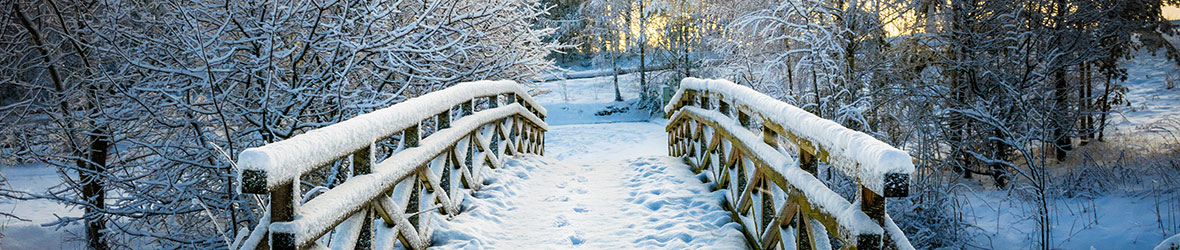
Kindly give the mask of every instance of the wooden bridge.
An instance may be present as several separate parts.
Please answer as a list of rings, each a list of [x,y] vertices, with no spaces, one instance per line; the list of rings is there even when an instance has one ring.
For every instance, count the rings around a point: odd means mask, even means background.
[[[509,81],[481,81],[460,84],[275,143],[243,151],[238,160],[242,193],[265,194],[270,203],[267,212],[250,231],[230,246],[236,249],[392,249],[396,247],[422,249],[430,246],[434,225],[427,213],[460,215],[464,196],[480,190],[490,169],[502,167],[503,159],[526,154],[544,155],[545,111],[519,84]],[[685,79],[673,100],[665,109],[670,118],[667,126],[670,155],[681,157],[719,189],[728,190],[724,205],[741,226],[751,249],[782,249],[792,243],[799,249],[820,249],[830,246],[829,233],[847,249],[910,249],[909,242],[885,212],[885,197],[900,197],[908,194],[908,179],[914,168],[907,154],[860,132],[855,132],[747,88],[726,81]],[[828,163],[858,181],[858,197],[854,203],[840,196],[814,177],[817,160]],[[301,179],[336,180],[331,187],[301,190]]]

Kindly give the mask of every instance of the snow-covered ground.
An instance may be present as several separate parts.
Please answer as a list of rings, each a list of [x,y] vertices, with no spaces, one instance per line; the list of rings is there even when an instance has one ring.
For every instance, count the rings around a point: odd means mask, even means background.
[[[1050,206],[1054,224],[1051,238],[1055,249],[1149,249],[1160,243],[1164,238],[1156,218],[1157,206],[1169,204],[1159,203],[1150,196],[1133,195],[1120,192],[1092,198],[1077,198],[1057,199]],[[969,193],[962,201],[965,207],[962,211],[964,220],[983,232],[983,237],[978,237],[972,246],[984,249],[1026,249],[1033,248],[1037,241],[1037,223],[1035,219],[1034,204],[1026,200],[1020,200],[1004,192],[991,191]]]
[[[651,116],[646,112],[633,108],[632,105],[639,97],[638,74],[619,75],[620,91],[624,101],[620,102],[615,102],[614,88],[612,76],[561,81],[547,82],[538,87],[542,91],[534,98],[549,110],[547,121],[550,125],[584,124],[601,123],[647,121]]]
[[[73,209],[61,204],[45,200],[24,200],[0,199],[0,212],[9,213],[27,221],[4,217],[0,217],[0,249],[84,249],[84,242],[80,239],[84,237],[81,225],[71,225],[58,230],[52,227],[42,227],[41,224],[50,223],[56,221],[58,216],[81,216],[81,209]],[[60,183],[60,177],[56,171],[41,164],[30,164],[18,166],[0,166],[0,173],[9,181],[0,185],[10,185],[16,189],[28,192],[43,192],[49,188]]]
[[[1175,184],[1157,183],[1168,179],[1149,181],[1157,176],[1140,176],[1121,188],[1108,190],[1095,196],[1087,195],[1068,197],[1053,196],[1049,209],[1053,217],[1052,246],[1061,249],[1150,249],[1167,237],[1179,233],[1180,225],[1175,224],[1180,218],[1180,192],[1156,192],[1151,187],[1175,187]],[[1114,106],[1106,136],[1111,143],[1157,144],[1153,145],[1133,145],[1121,148],[1096,142],[1089,150],[1111,150],[1141,147],[1159,146],[1158,134],[1147,132],[1147,126],[1163,119],[1180,119],[1180,67],[1160,54],[1156,55],[1140,51],[1137,56],[1126,63],[1128,80],[1119,84],[1127,88],[1126,99],[1131,105]],[[1034,205],[1030,200],[1022,200],[1004,190],[996,190],[986,185],[974,185],[978,190],[966,192],[962,200],[963,218],[983,233],[972,246],[987,249],[1031,249],[1036,242],[1037,225],[1035,220]],[[1178,86],[1168,90],[1165,82],[1170,74]],[[1129,166],[1120,171],[1141,171],[1150,166]],[[1122,159],[1120,152],[1099,152],[1113,155]],[[1124,160],[1123,164],[1136,164],[1133,160]]]
[[[1125,131],[1141,126],[1157,121],[1163,118],[1180,118],[1180,68],[1173,62],[1165,58],[1162,53],[1154,55],[1140,51],[1136,57],[1125,64],[1127,68],[1128,80],[1122,84],[1127,88],[1126,99],[1130,102],[1129,106],[1115,107],[1116,112],[1111,119],[1111,124],[1117,129]],[[1166,81],[1169,77],[1176,83],[1172,89],[1167,88]]]
[[[443,219],[434,239],[435,247],[441,249],[562,249],[571,248],[596,249],[745,249],[745,243],[738,224],[729,220],[729,213],[718,206],[723,192],[710,192],[680,160],[665,156],[649,156],[621,160],[605,155],[604,160],[576,162],[533,156],[506,160],[505,168],[495,170],[493,182],[464,203],[464,213],[448,221]],[[548,144],[547,148],[560,148],[555,144]]]
[[[509,159],[504,168],[495,170],[491,184],[465,201],[463,214],[442,223],[434,238],[437,249],[561,249],[572,248],[597,249],[745,249],[745,242],[737,224],[729,219],[729,213],[719,206],[723,192],[711,192],[681,160],[667,156],[667,137],[662,120],[649,121],[646,113],[630,111],[617,115],[599,117],[596,113],[611,106],[628,108],[631,102],[614,102],[611,76],[542,85],[551,92],[535,97],[550,111],[548,123],[552,125],[546,136],[546,156]],[[635,100],[637,89],[633,75],[626,75],[620,78],[625,100]]]

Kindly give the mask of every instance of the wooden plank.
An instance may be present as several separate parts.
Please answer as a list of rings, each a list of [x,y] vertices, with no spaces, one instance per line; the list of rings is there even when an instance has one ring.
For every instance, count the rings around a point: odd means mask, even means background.
[[[501,137],[506,139],[508,143],[505,143],[505,148],[507,155],[517,155],[518,153],[516,146],[514,145],[512,137],[506,134],[503,128],[503,123],[497,122],[495,126],[496,133],[501,135]]]
[[[458,205],[452,203],[448,193],[446,191],[441,185],[441,178],[428,169],[424,169],[420,171],[419,175],[425,177],[424,185],[428,187],[427,191],[431,193],[435,197],[434,202],[444,205],[438,209],[441,214],[445,214],[454,215],[458,214]]]
[[[469,169],[467,165],[462,161],[458,160],[456,156],[452,155],[451,160],[454,165],[459,172],[461,181],[464,186],[470,189],[477,191],[482,187],[482,183],[477,179]]]
[[[336,232],[331,239],[328,247],[335,250],[356,249],[368,249],[372,246],[363,246],[360,244],[362,240],[368,243],[372,243],[362,237],[363,224],[368,214],[368,210],[366,209],[359,213],[355,213],[342,223],[334,228]]]
[[[402,241],[403,246],[408,246],[415,249],[426,249],[426,243],[419,235],[412,222],[407,218],[403,212],[404,208],[400,206],[388,196],[381,196],[375,203],[374,208],[382,218],[386,221],[387,225],[391,225],[398,229],[398,240]]]
[[[795,216],[796,240],[796,250],[810,250],[817,249],[815,245],[815,237],[813,232],[811,229],[811,221],[807,214],[806,209],[805,209]]]
[[[369,209],[363,209],[360,213],[362,215],[360,229],[357,239],[353,248],[356,249],[367,250],[372,248],[373,244],[373,212]],[[372,172],[371,168],[372,160],[372,152],[374,148],[374,143],[369,146],[352,153],[352,159],[353,175],[356,176],[369,174]]]
[[[750,128],[751,122],[749,114],[745,111],[739,108],[738,113],[738,120],[740,125],[746,128]]]
[[[744,228],[748,228],[749,225],[746,225],[744,220],[742,220],[740,215],[736,211],[730,204],[730,202],[722,202],[723,209],[730,212],[730,220],[736,222]],[[757,239],[752,235],[751,235],[745,230],[741,230],[745,239],[746,239],[748,246],[759,246]]]
[[[748,210],[752,207],[752,193],[755,192],[756,187],[752,185],[747,185],[747,186],[740,197],[739,210],[738,212],[742,214],[746,214]],[[760,171],[756,171],[753,177],[749,183],[756,183],[763,180],[763,175]]]
[[[782,205],[782,207],[777,210],[777,216],[775,216],[771,223],[767,225],[761,238],[761,249],[771,249],[776,245],[781,238],[782,227],[786,225],[793,219],[794,219],[799,210],[797,204],[789,201]]]
[[[436,117],[436,126],[438,130],[450,128],[451,126],[451,110],[448,110],[438,114]]]

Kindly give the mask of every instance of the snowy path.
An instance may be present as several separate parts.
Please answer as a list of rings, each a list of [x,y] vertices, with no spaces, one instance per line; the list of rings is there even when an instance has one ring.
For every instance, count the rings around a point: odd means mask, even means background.
[[[649,249],[654,248],[677,249],[691,248],[740,249],[746,246],[738,227],[719,205],[721,192],[710,192],[679,159],[663,156],[666,141],[661,124],[652,123],[613,123],[607,124],[554,126],[546,138],[562,138],[549,140],[546,151],[554,158],[530,156],[508,160],[505,169],[497,169],[491,184],[465,203],[465,213],[442,224],[435,237],[436,248],[445,249],[475,248],[480,249],[555,249],[574,248],[597,249]]]
[[[729,219],[729,213],[720,207],[722,192],[712,192],[679,159],[667,157],[667,137],[663,121],[646,122],[650,115],[632,110],[607,116],[596,116],[597,112],[610,107],[628,107],[630,102],[614,102],[609,76],[545,84],[550,93],[535,96],[550,112],[544,157],[532,156],[507,159],[504,168],[492,171],[489,185],[464,202],[464,213],[453,218],[434,218],[441,224],[435,232],[434,243],[437,249],[683,249],[744,249],[746,244],[737,224]],[[620,76],[625,100],[635,100],[638,87],[631,75]]]

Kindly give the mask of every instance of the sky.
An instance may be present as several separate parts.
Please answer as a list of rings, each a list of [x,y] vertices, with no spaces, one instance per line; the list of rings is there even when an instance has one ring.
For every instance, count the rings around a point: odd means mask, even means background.
[[[1163,9],[1163,16],[1169,20],[1180,20],[1180,9],[1175,6],[1164,6]]]

